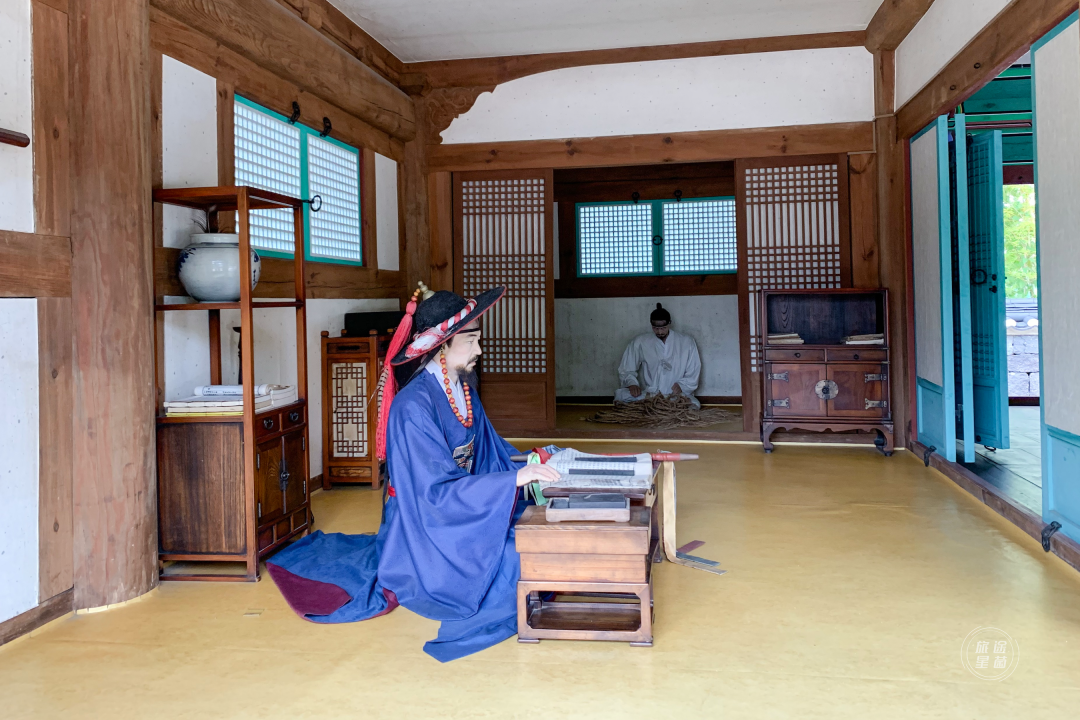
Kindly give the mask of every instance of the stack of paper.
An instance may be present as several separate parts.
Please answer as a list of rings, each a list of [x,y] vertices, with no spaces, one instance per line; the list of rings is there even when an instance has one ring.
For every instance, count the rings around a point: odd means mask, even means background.
[[[799,345],[804,344],[804,341],[798,333],[769,333],[767,339],[767,344],[772,345]]]
[[[572,449],[564,449],[552,455],[545,464],[557,470],[562,477],[554,483],[541,483],[542,487],[554,487],[572,489],[589,489],[622,490],[647,489],[651,487],[653,471],[651,455],[647,453],[617,456],[604,456],[585,453]]]
[[[881,333],[875,333],[873,334],[866,334],[847,336],[843,338],[844,344],[851,345],[884,345],[884,335]]]
[[[197,387],[193,396],[180,400],[164,402],[167,416],[239,416],[243,414],[243,386],[205,386]],[[296,386],[272,385],[264,384],[255,387],[254,409],[256,413],[294,403],[298,400]]]

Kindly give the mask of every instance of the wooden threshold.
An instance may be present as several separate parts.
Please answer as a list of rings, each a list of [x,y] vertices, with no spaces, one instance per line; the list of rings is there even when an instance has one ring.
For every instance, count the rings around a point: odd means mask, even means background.
[[[36,607],[21,614],[0,623],[0,646],[5,644],[73,611],[73,594],[73,587],[42,602]]]
[[[751,443],[761,444],[761,433],[738,431],[723,432],[685,428],[661,430],[613,426],[604,429],[586,430],[567,428],[556,428],[548,431],[507,433],[506,437],[521,440],[546,439],[616,440],[707,441],[714,442]],[[874,447],[875,433],[799,433],[777,432],[772,435],[772,442],[781,444],[789,443],[838,444]]]
[[[948,461],[939,454],[931,453],[929,457],[930,465],[977,499],[1023,531],[1041,545],[1041,534],[1046,524],[1041,517],[1002,494],[1000,490],[987,482],[960,464]],[[1080,544],[1057,532],[1050,540],[1050,551],[1075,569],[1080,570]],[[917,440],[912,440],[910,444],[915,457],[921,459],[926,456],[928,448]]]

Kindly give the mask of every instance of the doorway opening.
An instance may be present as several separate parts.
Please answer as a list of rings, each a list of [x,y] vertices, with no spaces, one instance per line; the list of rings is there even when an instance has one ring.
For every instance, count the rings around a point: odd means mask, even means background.
[[[1004,359],[1007,369],[1007,390],[1008,402],[1003,439],[984,443],[981,437],[975,435],[974,460],[963,464],[1008,497],[1037,514],[1041,514],[1042,494],[1039,338],[1039,318],[1035,212],[1034,155],[1030,58],[1026,55],[976,93],[957,110],[964,114],[969,139],[990,133],[1000,133],[1002,169],[1001,176],[1001,235],[995,242],[1003,244],[1005,311],[1003,320],[1005,328]],[[972,266],[974,284],[978,269]]]

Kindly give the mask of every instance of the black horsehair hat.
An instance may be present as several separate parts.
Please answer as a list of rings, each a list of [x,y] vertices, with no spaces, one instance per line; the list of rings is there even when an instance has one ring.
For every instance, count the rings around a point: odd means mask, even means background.
[[[400,365],[432,352],[444,344],[491,308],[505,294],[506,288],[499,286],[481,293],[470,301],[450,291],[438,291],[423,299],[416,307],[414,323],[416,334],[409,344],[391,360],[391,365]]]
[[[667,310],[663,308],[661,303],[656,303],[656,308],[650,315],[650,323],[655,324],[659,322],[662,322],[669,325],[671,321],[671,315]]]

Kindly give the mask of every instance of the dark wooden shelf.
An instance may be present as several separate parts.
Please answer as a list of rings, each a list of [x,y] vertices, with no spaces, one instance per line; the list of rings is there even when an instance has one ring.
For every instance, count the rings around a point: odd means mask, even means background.
[[[160,311],[216,310],[229,309],[240,309],[241,305],[239,302],[232,302],[218,303],[210,302],[202,303],[193,303],[160,304],[155,306],[155,310]],[[304,301],[286,301],[256,302],[252,301],[251,305],[252,309],[269,308],[300,308],[305,306]]]
[[[232,211],[238,209],[238,199],[242,190],[247,190],[250,210],[269,209],[294,208],[303,206],[302,200],[277,193],[246,186],[231,187],[157,189],[153,193],[153,201],[197,209],[206,209],[213,208],[218,211]]]

